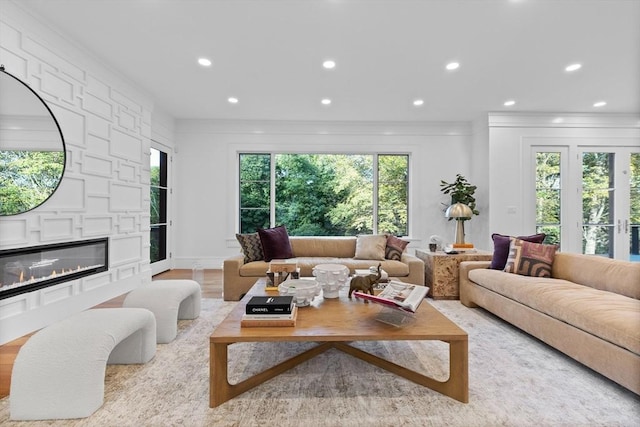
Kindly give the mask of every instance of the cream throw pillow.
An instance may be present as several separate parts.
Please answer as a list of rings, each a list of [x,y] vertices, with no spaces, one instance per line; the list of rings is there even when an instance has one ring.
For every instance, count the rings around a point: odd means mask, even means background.
[[[385,260],[385,251],[387,239],[386,235],[358,235],[357,237],[355,255],[355,259],[378,260]]]

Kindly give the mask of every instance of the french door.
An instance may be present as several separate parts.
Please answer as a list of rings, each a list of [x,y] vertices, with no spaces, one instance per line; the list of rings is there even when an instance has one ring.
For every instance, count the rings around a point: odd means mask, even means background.
[[[579,156],[582,172],[582,184],[580,189],[582,204],[582,253],[606,256],[611,258],[640,261],[639,248],[640,214],[640,148],[613,147],[581,147]]]
[[[150,183],[150,257],[152,274],[156,274],[171,269],[169,246],[170,233],[169,228],[171,221],[169,218],[169,200],[170,190],[169,186],[170,162],[170,157],[165,148],[158,148],[152,147],[150,161],[151,176]]]
[[[640,262],[640,147],[625,146],[569,145],[532,146],[532,161],[535,165],[535,196],[531,199],[535,206],[536,230],[547,234],[546,242],[558,244],[563,251],[581,253]]]

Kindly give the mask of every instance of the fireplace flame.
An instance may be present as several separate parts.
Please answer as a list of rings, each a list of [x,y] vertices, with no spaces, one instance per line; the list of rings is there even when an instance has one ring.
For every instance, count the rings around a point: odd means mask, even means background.
[[[21,271],[20,273],[19,280],[21,282],[25,281],[24,280],[24,272]]]
[[[56,277],[57,275],[55,270],[54,269],[51,275],[51,277]]]

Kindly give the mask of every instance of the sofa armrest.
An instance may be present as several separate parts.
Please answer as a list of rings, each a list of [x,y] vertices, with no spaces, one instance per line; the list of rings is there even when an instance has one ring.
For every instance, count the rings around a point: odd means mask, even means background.
[[[462,261],[459,266],[459,288],[460,300],[462,304],[468,307],[478,307],[470,299],[468,289],[475,285],[469,278],[469,272],[475,269],[486,269],[491,265],[491,261]]]
[[[409,275],[402,279],[408,283],[423,285],[425,284],[425,269],[424,262],[420,259],[415,256],[408,253],[404,252],[401,257],[401,261],[409,266]]]

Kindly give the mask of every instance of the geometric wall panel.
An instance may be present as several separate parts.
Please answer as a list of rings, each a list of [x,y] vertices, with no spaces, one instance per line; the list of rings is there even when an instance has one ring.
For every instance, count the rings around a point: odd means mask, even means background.
[[[116,156],[141,164],[142,141],[138,138],[129,135],[114,128],[112,131],[112,135],[110,149],[110,154]]]
[[[28,242],[27,229],[27,219],[4,219],[0,223],[0,229],[1,243],[0,248],[3,246],[7,246],[13,244],[26,243]]]
[[[95,175],[107,177],[111,177],[112,173],[112,162],[111,160],[85,154],[83,157],[82,167],[81,169],[82,173]]]
[[[73,295],[74,281],[69,281],[62,284],[57,285],[43,289],[40,294],[41,296],[41,303],[43,306],[49,304],[68,298]]]
[[[85,93],[83,98],[82,107],[86,110],[90,112],[106,119],[112,119],[112,105],[108,102],[101,99],[89,93]]]
[[[48,101],[48,105],[51,109],[57,120],[63,135],[65,143],[78,146],[85,146],[85,117],[75,112]]]
[[[123,237],[113,237],[110,242],[109,254],[110,264],[112,266],[116,266],[128,263],[139,261],[142,251],[142,236],[136,235],[135,236]]]
[[[87,197],[87,205],[85,213],[94,214],[103,214],[109,211],[109,196],[91,196],[91,195]]]
[[[73,84],[60,78],[57,76],[49,72],[44,72],[42,79],[41,90],[46,93],[51,95],[59,99],[72,103],[73,101]]]
[[[141,187],[112,183],[110,193],[110,211],[140,211],[142,204],[142,191]]]
[[[82,210],[85,206],[85,180],[68,177],[63,177],[62,181],[54,194],[43,206],[48,209],[61,210]]]
[[[61,239],[64,240],[72,240],[74,235],[73,230],[74,223],[73,218],[46,217],[42,216],[41,219],[41,241],[48,241]]]
[[[118,231],[121,233],[131,232],[136,231],[135,227],[136,221],[136,217],[132,216],[120,216],[118,220]]]
[[[120,164],[118,168],[118,178],[122,181],[134,181],[136,177],[136,168],[135,166]]]
[[[83,236],[110,235],[112,231],[113,218],[109,216],[97,217],[82,216],[82,222],[83,226],[82,233]]]

